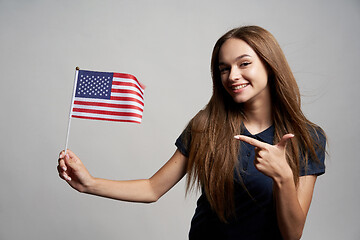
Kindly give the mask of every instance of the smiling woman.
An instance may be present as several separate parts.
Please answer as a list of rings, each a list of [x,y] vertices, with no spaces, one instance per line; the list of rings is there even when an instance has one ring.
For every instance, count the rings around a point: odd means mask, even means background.
[[[230,39],[225,42],[221,48],[219,55],[219,67],[221,74],[221,80],[223,85],[226,90],[233,98],[236,103],[259,101],[260,105],[266,103],[263,101],[270,102],[270,93],[268,85],[268,74],[264,64],[263,63],[251,47],[245,41],[238,39]]]
[[[205,109],[199,112],[189,124],[188,128],[178,140],[177,146],[189,156],[188,171],[188,187],[197,182],[202,187],[203,193],[198,202],[198,207],[193,220],[190,235],[191,239],[201,239],[205,236],[227,239],[295,239],[300,238],[310,204],[316,176],[324,173],[324,162],[325,135],[321,129],[305,118],[301,110],[299,89],[279,44],[269,32],[259,26],[246,26],[231,30],[220,38],[215,45],[212,56],[213,95]],[[240,133],[267,144],[261,147],[255,142],[239,137],[243,142],[238,146],[231,137]]]
[[[72,187],[81,192],[126,201],[147,203],[156,201],[187,174],[187,191],[195,186],[201,188],[202,194],[198,200],[189,235],[189,239],[300,239],[311,202],[316,177],[325,172],[324,162],[326,139],[325,134],[320,128],[305,117],[301,109],[299,89],[282,51],[274,37],[266,30],[257,26],[246,26],[231,30],[220,38],[214,47],[211,66],[213,82],[213,94],[208,104],[189,123],[187,127],[176,141],[177,150],[167,163],[149,179],[125,181],[116,181],[96,178],[91,176],[79,158],[71,151],[60,153],[58,168],[59,175]]]

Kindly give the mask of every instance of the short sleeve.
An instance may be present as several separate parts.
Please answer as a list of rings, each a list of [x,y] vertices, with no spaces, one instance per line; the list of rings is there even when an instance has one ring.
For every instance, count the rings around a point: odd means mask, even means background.
[[[315,139],[318,144],[314,146],[318,161],[317,160],[312,158],[310,154],[309,153],[309,157],[307,165],[305,167],[305,162],[303,158],[301,158],[300,167],[300,176],[310,175],[314,175],[318,176],[324,174],[325,172],[325,156],[326,142],[326,138],[322,130],[320,128],[316,130],[316,134],[312,134],[314,139]]]
[[[191,137],[191,133],[190,126],[188,125],[177,139],[175,143],[175,144],[178,149],[184,156],[189,157],[190,147]]]

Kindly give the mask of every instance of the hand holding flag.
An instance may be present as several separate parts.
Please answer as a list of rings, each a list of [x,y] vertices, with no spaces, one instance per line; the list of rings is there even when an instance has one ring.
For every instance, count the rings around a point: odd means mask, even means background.
[[[90,174],[84,165],[81,161],[72,151],[68,150],[66,154],[63,150],[59,156],[57,169],[60,177],[61,178],[67,181],[69,185],[75,189],[80,192],[86,192],[87,188],[94,179]]]

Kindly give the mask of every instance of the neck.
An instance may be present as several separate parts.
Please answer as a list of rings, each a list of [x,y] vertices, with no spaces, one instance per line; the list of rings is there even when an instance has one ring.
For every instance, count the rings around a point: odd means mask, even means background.
[[[244,124],[247,129],[250,133],[255,134],[259,133],[263,131],[272,125],[272,112],[271,101],[269,98],[268,101],[263,101],[252,103],[248,103],[244,105],[244,116],[245,114]]]

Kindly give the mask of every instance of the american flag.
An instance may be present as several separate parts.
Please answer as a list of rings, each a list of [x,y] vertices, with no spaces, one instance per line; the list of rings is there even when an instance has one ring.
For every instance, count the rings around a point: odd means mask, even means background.
[[[144,104],[144,100],[143,96],[145,87],[132,74],[88,71],[86,70],[79,70],[76,81],[75,96],[72,104],[71,117],[76,118],[113,121],[141,123]]]

